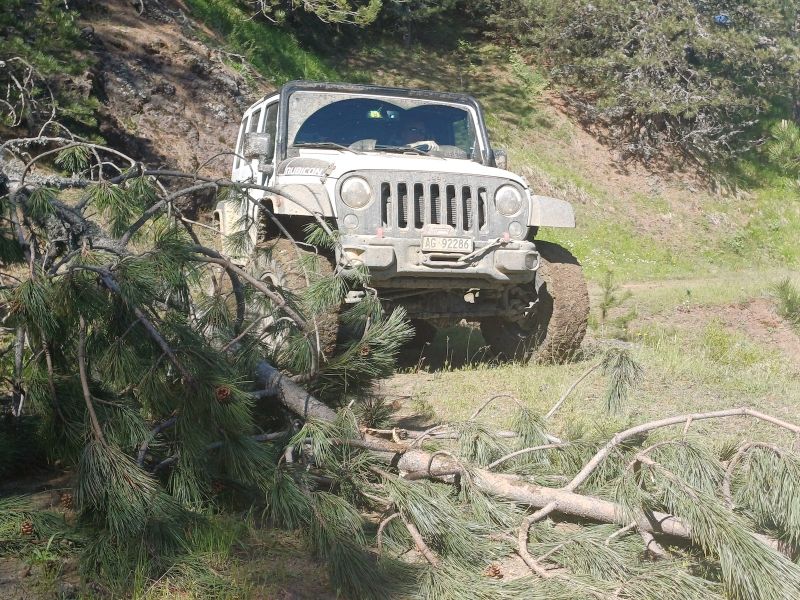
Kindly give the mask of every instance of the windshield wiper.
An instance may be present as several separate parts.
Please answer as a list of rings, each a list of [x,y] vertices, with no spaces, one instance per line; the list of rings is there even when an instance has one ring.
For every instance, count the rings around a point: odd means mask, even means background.
[[[430,153],[414,147],[410,146],[403,146],[381,145],[376,145],[374,149],[378,151],[405,153],[412,152],[418,154],[418,155],[431,156]]]
[[[343,145],[333,142],[304,142],[292,144],[292,148],[310,148],[333,149],[337,149],[356,154],[364,154],[362,153]]]

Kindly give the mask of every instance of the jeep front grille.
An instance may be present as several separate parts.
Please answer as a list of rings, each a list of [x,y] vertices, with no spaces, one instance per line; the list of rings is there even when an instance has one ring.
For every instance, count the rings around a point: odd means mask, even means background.
[[[507,230],[509,219],[494,211],[491,206],[496,191],[500,186],[508,183],[508,179],[465,174],[415,171],[362,170],[346,174],[340,180],[340,185],[351,173],[367,180],[372,190],[374,201],[365,209],[357,211],[358,227],[347,232],[374,235],[380,228],[387,237],[413,235],[432,229],[449,229],[448,235],[471,237],[476,240],[488,241],[501,235]],[[337,186],[338,215],[354,212],[340,201]],[[528,218],[525,214],[514,218],[520,220]]]
[[[487,205],[488,199],[487,187],[436,183],[429,184],[410,181],[391,182],[383,181],[379,185],[380,195],[381,225],[386,229],[423,229],[427,224],[450,225],[458,232],[471,232],[484,230],[489,226]]]

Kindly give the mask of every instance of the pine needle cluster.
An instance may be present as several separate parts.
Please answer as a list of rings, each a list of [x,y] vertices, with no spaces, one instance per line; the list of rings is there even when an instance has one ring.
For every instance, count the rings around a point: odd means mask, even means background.
[[[393,368],[396,353],[411,331],[401,310],[386,315],[373,296],[343,314],[355,336],[323,351],[315,342],[315,324],[341,306],[348,291],[363,290],[369,281],[363,270],[341,265],[328,274],[317,261],[336,256],[335,234],[309,233],[316,250],[301,257],[309,285],[303,290],[292,289],[232,260],[231,256],[253,255],[251,266],[269,264],[269,249],[253,246],[258,224],[243,210],[242,235],[231,237],[220,251],[181,214],[182,178],[136,166],[115,167],[120,154],[96,144],[52,137],[50,151],[32,160],[33,168],[3,192],[1,235],[3,338],[13,351],[0,355],[7,386],[2,415],[47,451],[49,459],[76,468],[75,505],[80,533],[90,540],[82,554],[83,573],[105,580],[118,594],[171,568],[194,569],[184,558],[197,528],[205,527],[203,513],[228,497],[224,490],[237,490],[242,498],[256,497],[266,519],[279,526],[308,529],[313,550],[330,564],[335,584],[350,595],[374,564],[357,507],[371,463],[367,455],[335,444],[358,433],[351,412],[346,424],[330,425],[310,421],[298,428],[273,400],[254,395],[254,366],[266,358],[289,375],[297,375],[333,403],[341,403]],[[193,181],[194,188],[220,189],[244,208],[249,195],[240,187]],[[56,185],[40,185],[32,174],[55,155],[47,170]],[[3,517],[11,529],[35,514],[9,510]],[[0,443],[3,470],[18,456]],[[328,475],[313,475],[294,467],[299,460]],[[54,529],[51,522],[30,525],[40,536]],[[335,476],[338,496],[319,484]],[[17,150],[12,140],[2,150],[12,161]],[[294,241],[298,250],[309,248],[309,241]],[[266,439],[260,424],[270,428]]]

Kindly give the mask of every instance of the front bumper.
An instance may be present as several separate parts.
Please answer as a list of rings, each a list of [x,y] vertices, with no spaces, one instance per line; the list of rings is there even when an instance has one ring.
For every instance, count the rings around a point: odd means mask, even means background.
[[[421,247],[421,238],[398,238],[352,235],[343,235],[340,240],[345,263],[362,264],[368,268],[372,284],[381,287],[433,288],[502,287],[512,284],[520,284],[532,281],[539,264],[539,256],[532,242],[499,239],[486,241],[475,240],[475,249],[470,255],[444,252],[422,252]]]

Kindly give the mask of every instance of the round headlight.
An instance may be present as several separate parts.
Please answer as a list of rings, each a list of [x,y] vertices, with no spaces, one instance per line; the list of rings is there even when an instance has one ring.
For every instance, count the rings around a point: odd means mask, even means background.
[[[498,211],[503,215],[509,217],[513,216],[519,213],[522,207],[522,197],[519,191],[513,185],[502,185],[497,191],[495,197],[495,204]]]
[[[368,182],[361,177],[353,176],[344,181],[340,189],[341,198],[344,203],[351,208],[356,209],[361,209],[368,205],[372,199],[372,192]]]
[[[344,216],[343,221],[345,228],[353,230],[357,229],[359,224],[359,220],[357,216],[353,214],[348,214]]]
[[[512,221],[508,226],[508,230],[510,237],[517,239],[522,239],[526,232],[526,228],[520,223],[516,221]]]

